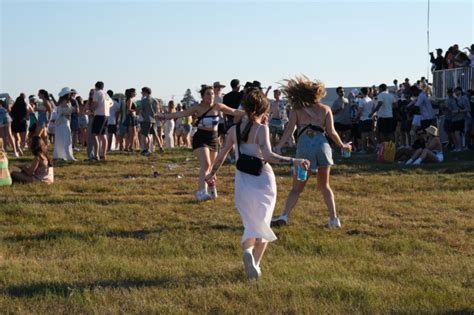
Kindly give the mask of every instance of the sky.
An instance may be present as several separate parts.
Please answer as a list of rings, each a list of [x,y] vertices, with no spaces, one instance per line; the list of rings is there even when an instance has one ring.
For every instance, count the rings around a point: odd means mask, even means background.
[[[361,86],[392,82],[395,77],[400,81],[407,77],[415,80],[427,75],[429,60],[427,42],[428,1],[181,1],[44,1],[0,0],[0,92],[16,96],[21,92],[32,94],[43,88],[56,95],[64,85],[73,88],[85,96],[97,80],[105,81],[105,89],[121,92],[128,88],[152,87],[153,95],[167,101],[173,97],[179,101],[188,87],[197,99],[200,84],[219,81],[227,86],[225,92],[230,90],[229,80],[238,77],[243,85],[246,81],[258,80],[265,86],[277,87],[287,78],[302,74],[325,82],[327,87],[344,86]],[[457,42],[461,48],[474,44],[473,33],[474,1],[432,1],[430,5],[430,51],[440,47],[446,49]]]

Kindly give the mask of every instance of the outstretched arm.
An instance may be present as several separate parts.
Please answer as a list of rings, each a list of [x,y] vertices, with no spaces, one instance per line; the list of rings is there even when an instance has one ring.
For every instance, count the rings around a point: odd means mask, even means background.
[[[297,167],[300,166],[304,168],[305,170],[309,169],[310,163],[308,160],[302,159],[295,159],[290,157],[286,157],[273,152],[271,149],[270,134],[268,126],[264,125],[264,127],[259,129],[258,138],[259,146],[263,156],[264,160],[272,163],[293,165]]]
[[[225,114],[228,115],[236,117],[241,117],[245,115],[246,114],[245,111],[238,109],[234,109],[227,106],[221,103],[216,103],[217,108]]]
[[[188,116],[192,116],[197,110],[197,106],[193,106],[183,111],[172,113],[165,114],[163,113],[157,115],[160,119],[164,119],[167,120],[185,117]]]

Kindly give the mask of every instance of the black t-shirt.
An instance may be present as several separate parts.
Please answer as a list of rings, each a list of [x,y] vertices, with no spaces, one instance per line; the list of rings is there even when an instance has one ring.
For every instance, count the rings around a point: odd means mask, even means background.
[[[236,109],[238,108],[240,104],[242,99],[242,95],[240,92],[232,91],[228,93],[223,97],[223,102],[225,105],[234,109]]]

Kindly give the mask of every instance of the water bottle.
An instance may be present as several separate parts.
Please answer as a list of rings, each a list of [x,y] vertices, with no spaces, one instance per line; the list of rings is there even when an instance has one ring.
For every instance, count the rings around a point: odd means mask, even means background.
[[[341,154],[343,158],[350,158],[351,156],[351,152],[349,150],[345,149],[341,149]]]
[[[302,181],[306,181],[307,179],[307,170],[305,170],[302,166],[298,166],[297,171],[297,180]]]

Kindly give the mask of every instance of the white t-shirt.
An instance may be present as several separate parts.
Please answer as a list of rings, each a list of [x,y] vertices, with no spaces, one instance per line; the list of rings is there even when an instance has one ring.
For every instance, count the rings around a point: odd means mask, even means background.
[[[95,115],[100,116],[109,116],[110,111],[110,107],[112,102],[109,96],[104,93],[104,91],[100,90],[96,90],[93,97],[93,103],[97,103],[97,107],[94,112]]]
[[[110,107],[108,119],[108,125],[116,125],[116,115],[117,111],[119,111],[121,106],[119,102],[113,101],[113,105]]]
[[[383,118],[392,118],[393,116],[393,103],[395,99],[394,96],[386,91],[382,92],[377,95],[377,102],[381,102],[383,103],[379,110],[378,111],[378,117]]]
[[[366,97],[361,98],[358,105],[360,110],[361,108],[362,110],[362,111],[360,119],[362,121],[371,119],[370,115],[372,112],[375,106],[374,103],[370,97],[366,96]]]

